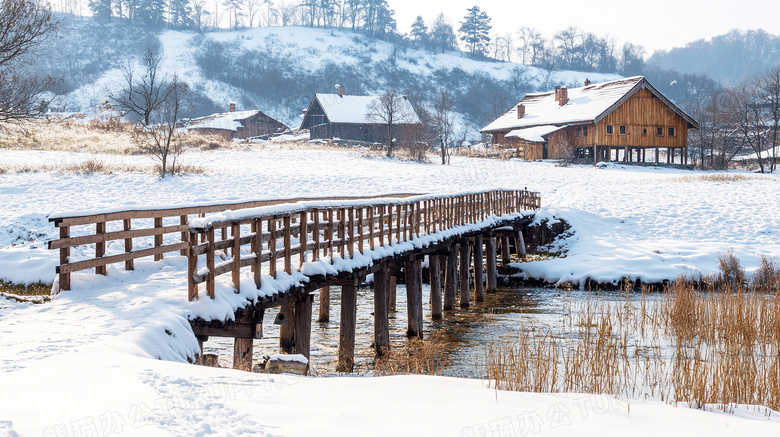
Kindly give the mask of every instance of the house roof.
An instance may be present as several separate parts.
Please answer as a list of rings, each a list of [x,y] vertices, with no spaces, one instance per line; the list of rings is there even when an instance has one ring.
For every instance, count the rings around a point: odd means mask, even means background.
[[[542,142],[546,141],[543,137],[564,128],[560,126],[546,125],[527,128],[517,129],[511,131],[504,136],[509,137],[514,137],[533,142]]]
[[[628,78],[576,88],[567,89],[568,101],[563,107],[556,101],[554,91],[539,93],[527,94],[522,100],[503,115],[482,129],[483,133],[495,131],[502,131],[545,125],[554,125],[559,126],[583,123],[596,123],[614,110],[640,89],[647,89],[688,122],[691,127],[698,128],[698,123],[664,96],[656,89],[642,76]],[[517,118],[517,107],[520,103],[525,106],[525,115],[521,118]]]
[[[382,124],[382,121],[370,116],[371,111],[370,106],[372,102],[379,98],[378,96],[357,96],[317,93],[315,97],[330,122],[335,123],[372,124]],[[398,124],[419,124],[420,120],[416,112],[410,102],[403,96],[399,113],[403,115],[397,121]]]
[[[188,128],[193,129],[213,129],[233,131],[237,131],[237,128],[243,125],[242,121],[262,112],[258,110],[252,110],[248,111],[229,112],[213,114],[208,116],[192,119],[189,124]]]

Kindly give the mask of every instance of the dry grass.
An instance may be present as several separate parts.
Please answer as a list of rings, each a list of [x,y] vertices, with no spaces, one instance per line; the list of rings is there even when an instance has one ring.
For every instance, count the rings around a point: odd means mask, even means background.
[[[379,358],[377,358],[374,364],[374,373],[380,375],[411,374],[419,374],[438,375],[447,362],[444,356],[444,343],[433,340],[428,340],[410,339],[405,347],[398,349],[392,349],[386,352]]]
[[[694,175],[670,178],[665,181],[669,182],[736,182],[768,179],[765,177],[754,175],[736,174],[714,173],[715,174]]]
[[[46,296],[50,295],[52,285],[39,282],[28,284],[19,284],[10,282],[0,279],[0,293],[4,293],[22,296]]]
[[[544,329],[525,329],[512,341],[502,340],[488,343],[484,357],[478,364],[483,374],[499,389],[544,392],[576,392],[659,399],[670,402],[687,402],[695,406],[716,405],[727,411],[740,404],[761,405],[777,410],[780,406],[780,274],[775,261],[765,258],[750,284],[732,279],[741,269],[731,253],[723,254],[722,272],[716,279],[696,282],[681,277],[669,286],[662,298],[649,301],[644,293],[638,298],[618,302],[592,298],[579,305],[570,305],[561,325]]]
[[[22,164],[14,164],[0,163],[0,174],[13,173],[45,172],[55,174],[82,175],[123,173],[132,173],[159,174],[158,166],[154,164],[108,164],[98,160],[89,159],[79,163],[55,164],[48,163]],[[204,174],[206,170],[201,167],[192,165],[180,165],[176,174]]]

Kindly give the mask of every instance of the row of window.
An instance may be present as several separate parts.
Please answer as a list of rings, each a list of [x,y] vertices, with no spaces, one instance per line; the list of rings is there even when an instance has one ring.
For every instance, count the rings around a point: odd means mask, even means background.
[[[667,137],[675,137],[676,133],[674,127],[667,127]],[[656,136],[664,136],[664,127],[660,126],[656,128]],[[619,125],[619,135],[626,135],[626,125]],[[613,125],[606,125],[607,131],[605,132],[609,135],[614,134],[614,129]],[[648,135],[648,129],[644,127],[642,129],[642,135]]]

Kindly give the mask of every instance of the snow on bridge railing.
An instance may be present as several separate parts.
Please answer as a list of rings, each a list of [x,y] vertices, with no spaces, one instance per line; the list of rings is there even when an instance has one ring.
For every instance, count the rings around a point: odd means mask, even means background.
[[[69,290],[71,285],[71,273],[94,268],[96,274],[107,275],[107,265],[124,262],[127,270],[134,270],[134,260],[153,256],[156,261],[163,259],[165,253],[178,251],[182,256],[186,256],[189,249],[189,222],[191,218],[204,218],[211,214],[290,203],[306,201],[350,201],[367,197],[346,197],[278,199],[262,199],[231,203],[209,203],[139,208],[124,207],[53,214],[48,218],[59,230],[59,239],[48,242],[49,249],[60,250],[60,262],[57,268],[59,290]],[[369,198],[393,198],[414,196],[414,194],[388,194]],[[118,252],[109,250],[107,255],[107,245],[115,241],[119,242]],[[72,260],[74,249],[78,250],[82,260]],[[222,229],[222,239],[227,238],[225,229]],[[94,251],[94,257],[84,255]]]
[[[403,198],[390,198],[301,201],[294,203],[271,205],[237,211],[226,211],[212,216],[189,221],[189,232],[193,235],[189,238],[188,287],[189,301],[199,299],[199,284],[206,283],[207,295],[213,299],[216,277],[231,272],[234,291],[240,293],[241,267],[251,267],[255,285],[260,290],[263,268],[274,278],[280,266],[289,275],[294,269],[305,274],[306,264],[326,260],[331,264],[338,260],[352,259],[356,253],[362,255],[367,251],[412,241],[428,235],[450,231],[460,226],[476,224],[487,219],[540,208],[540,199],[538,193],[521,190],[495,190],[486,192],[464,193],[447,196],[419,196]],[[206,268],[198,269],[200,256],[205,256]],[[216,230],[222,230],[222,241],[217,241]],[[247,255],[242,254],[242,246],[249,246]],[[224,234],[228,228],[232,231],[228,239]],[[218,256],[224,256],[224,261],[217,263]]]

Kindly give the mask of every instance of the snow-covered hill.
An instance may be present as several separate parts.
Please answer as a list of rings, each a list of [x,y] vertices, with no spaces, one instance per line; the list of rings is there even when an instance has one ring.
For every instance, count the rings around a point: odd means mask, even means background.
[[[345,30],[297,27],[275,27],[206,33],[167,31],[148,35],[160,41],[164,55],[163,68],[166,74],[176,73],[189,84],[193,92],[195,106],[189,115],[195,116],[225,109],[229,101],[237,101],[240,109],[261,109],[292,127],[300,123],[299,116],[315,92],[331,92],[337,83],[345,86],[348,94],[378,94],[394,88],[419,102],[425,102],[441,89],[454,93],[458,113],[462,114],[463,134],[474,133],[492,116],[488,108],[499,106],[502,112],[528,92],[546,89],[559,84],[576,85],[588,78],[593,82],[614,79],[615,75],[564,71],[550,72],[513,63],[471,59],[461,52],[433,52],[410,43],[396,43],[370,38],[361,33]],[[87,19],[70,18],[61,30],[63,38],[49,55],[49,70],[62,71],[70,88],[56,103],[61,110],[88,112],[106,100],[108,92],[120,86],[123,66],[140,49],[145,31],[119,24],[99,25]]]

